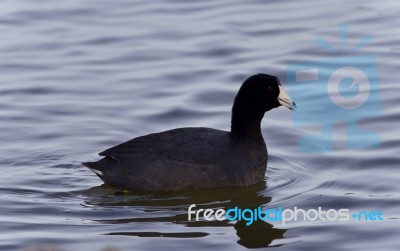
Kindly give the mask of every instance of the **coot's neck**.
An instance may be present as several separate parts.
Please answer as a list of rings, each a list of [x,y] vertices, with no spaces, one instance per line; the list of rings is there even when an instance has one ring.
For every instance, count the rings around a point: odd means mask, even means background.
[[[231,129],[231,135],[240,138],[246,138],[250,139],[255,138],[262,139],[262,135],[260,126],[265,112],[259,112],[251,111],[249,112],[245,110],[241,109],[234,105],[232,110]]]

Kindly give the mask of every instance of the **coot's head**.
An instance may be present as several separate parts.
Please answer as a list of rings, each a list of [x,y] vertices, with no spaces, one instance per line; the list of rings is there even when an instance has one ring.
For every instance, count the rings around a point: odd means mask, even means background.
[[[258,74],[250,77],[243,83],[235,99],[233,110],[234,113],[260,114],[264,114],[265,112],[282,105],[292,110],[296,110],[296,105],[284,90],[280,83],[279,79],[275,76],[264,74]]]

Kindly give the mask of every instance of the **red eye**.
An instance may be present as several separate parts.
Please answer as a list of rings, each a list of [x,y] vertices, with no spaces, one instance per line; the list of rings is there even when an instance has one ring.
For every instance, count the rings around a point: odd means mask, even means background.
[[[270,86],[268,86],[267,89],[267,91],[272,91],[272,87]]]

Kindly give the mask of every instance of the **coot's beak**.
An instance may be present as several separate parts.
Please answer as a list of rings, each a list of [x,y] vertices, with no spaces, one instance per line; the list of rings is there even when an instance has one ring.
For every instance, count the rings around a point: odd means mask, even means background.
[[[282,87],[280,84],[279,87],[280,92],[278,98],[278,100],[281,105],[286,107],[290,109],[291,110],[295,110],[297,108],[296,104],[292,100],[286,92]]]

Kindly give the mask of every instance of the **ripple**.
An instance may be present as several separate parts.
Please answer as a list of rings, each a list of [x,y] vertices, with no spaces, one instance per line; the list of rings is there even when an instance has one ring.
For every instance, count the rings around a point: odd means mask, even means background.
[[[209,235],[208,233],[196,232],[191,232],[175,233],[171,233],[151,232],[112,232],[114,233],[109,233],[106,235],[124,235],[129,236],[148,237],[158,237],[177,238],[197,238],[204,237]]]

